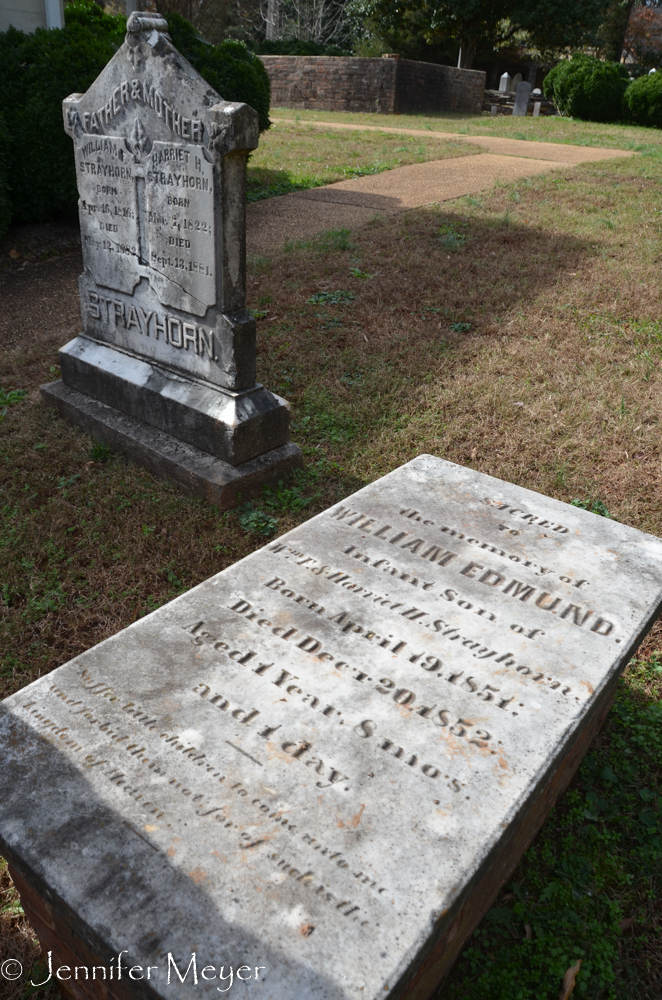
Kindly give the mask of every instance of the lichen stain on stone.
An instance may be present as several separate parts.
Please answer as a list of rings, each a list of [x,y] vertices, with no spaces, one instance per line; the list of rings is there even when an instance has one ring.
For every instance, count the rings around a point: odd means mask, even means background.
[[[358,812],[348,821],[343,821],[337,817],[337,828],[343,828],[347,827],[349,828],[356,829],[360,822],[366,805],[363,802]]]
[[[188,873],[190,878],[197,884],[201,884],[206,881],[207,877],[207,873],[202,869],[196,868]]]

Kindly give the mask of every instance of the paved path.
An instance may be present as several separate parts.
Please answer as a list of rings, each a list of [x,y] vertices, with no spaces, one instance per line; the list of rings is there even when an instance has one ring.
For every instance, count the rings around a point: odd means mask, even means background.
[[[320,232],[359,225],[378,214],[387,214],[477,193],[493,186],[496,181],[510,182],[552,170],[584,163],[637,155],[628,151],[484,136],[474,136],[409,129],[320,122],[305,122],[320,127],[363,131],[367,130],[458,139],[476,144],[486,151],[479,155],[419,163],[270,199],[247,206],[247,249],[251,255],[265,254],[289,240],[307,239]]]

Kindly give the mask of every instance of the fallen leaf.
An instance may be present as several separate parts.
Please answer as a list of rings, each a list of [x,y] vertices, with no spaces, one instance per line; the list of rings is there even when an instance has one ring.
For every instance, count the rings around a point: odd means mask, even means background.
[[[530,925],[529,924],[525,924],[524,926],[525,930],[525,939],[527,940],[531,940],[532,938],[532,929]]]
[[[14,249],[9,250],[9,256],[13,259],[17,259],[20,257],[20,253]]]
[[[576,963],[567,970],[563,978],[562,989],[559,995],[559,1000],[568,1000],[573,991],[576,984],[576,979],[581,967],[582,961],[580,958]]]
[[[308,923],[304,923],[300,928],[300,932],[302,936],[307,937],[311,935],[314,930],[314,926]]]
[[[471,452],[471,453],[470,457],[473,462],[476,458],[477,454],[477,447],[474,447]]]
[[[633,918],[628,918],[621,921],[620,926],[620,930],[623,932],[630,930],[634,927],[635,922]]]

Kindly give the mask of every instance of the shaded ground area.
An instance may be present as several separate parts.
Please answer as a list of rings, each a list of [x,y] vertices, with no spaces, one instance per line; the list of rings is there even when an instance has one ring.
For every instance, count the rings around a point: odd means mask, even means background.
[[[403,167],[373,176],[363,176],[321,187],[286,195],[247,207],[247,249],[250,254],[264,254],[291,240],[305,240],[324,230],[351,227],[367,223],[378,213],[388,214],[479,193],[498,183],[509,183],[552,170],[562,169],[571,164],[633,155],[615,150],[591,150],[561,145],[524,143],[506,140],[487,140],[512,150],[506,155],[487,152],[477,156],[426,162]],[[523,145],[527,151],[542,145],[546,154],[562,152],[553,159],[515,155]]]
[[[53,332],[74,331],[80,326],[80,313],[77,280],[83,269],[80,248],[80,233],[78,218],[51,224],[35,224],[13,227],[0,243],[0,299],[2,303],[0,314],[0,349],[16,346],[47,336]]]

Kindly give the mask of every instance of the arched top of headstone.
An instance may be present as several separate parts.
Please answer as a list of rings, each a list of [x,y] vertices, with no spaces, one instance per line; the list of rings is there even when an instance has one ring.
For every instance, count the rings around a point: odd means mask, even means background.
[[[135,157],[149,153],[153,141],[172,142],[181,141],[216,148],[223,154],[233,149],[252,149],[257,147],[259,134],[257,113],[246,104],[224,101],[174,46],[168,34],[168,22],[158,14],[135,12],[128,18],[126,40],[85,94],[73,94],[63,102],[65,130],[77,141],[86,133],[95,136],[121,136]]]

